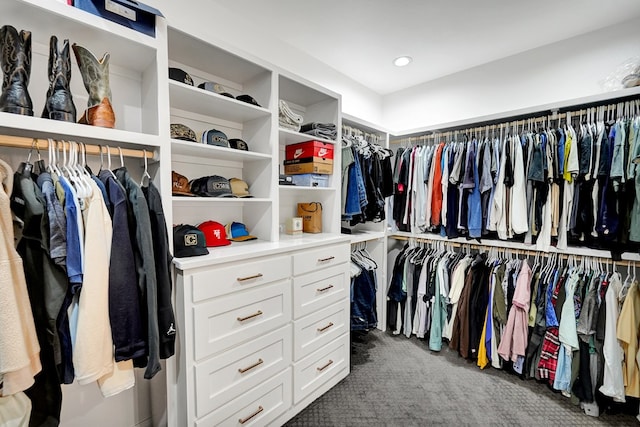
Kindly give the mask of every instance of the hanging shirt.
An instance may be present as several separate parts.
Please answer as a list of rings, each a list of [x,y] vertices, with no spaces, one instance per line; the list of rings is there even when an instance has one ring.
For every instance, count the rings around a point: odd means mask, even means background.
[[[606,303],[606,312],[605,337],[603,350],[605,362],[603,383],[599,390],[607,396],[611,397],[618,402],[625,402],[625,393],[623,373],[623,362],[624,352],[617,338],[616,325],[617,327],[619,312],[619,304],[618,297],[620,289],[622,285],[619,273],[613,273],[609,281],[609,285],[605,295]]]
[[[629,288],[628,293],[625,298],[617,324],[617,337],[621,344],[624,355],[623,369],[625,389],[625,395],[633,397],[640,398],[640,373],[636,359],[636,355],[638,352],[638,334],[640,327],[640,293],[638,289],[638,282],[634,281]]]
[[[526,352],[528,332],[528,316],[530,301],[530,294],[531,270],[525,258],[518,276],[514,296],[512,302],[513,306],[509,313],[507,323],[499,346],[497,351],[504,360],[509,360],[516,362],[519,356],[525,356]]]

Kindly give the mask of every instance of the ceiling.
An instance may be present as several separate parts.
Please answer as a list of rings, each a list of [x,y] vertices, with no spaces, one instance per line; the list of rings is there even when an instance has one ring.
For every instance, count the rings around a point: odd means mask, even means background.
[[[310,0],[275,0],[267,1],[245,0],[214,0],[230,11],[246,18],[248,22],[243,23],[283,41],[307,53],[374,91],[383,95],[505,57],[632,19],[640,17],[640,0],[538,0],[534,2],[522,0]],[[413,62],[402,69],[392,65],[393,59],[404,54],[413,57]]]

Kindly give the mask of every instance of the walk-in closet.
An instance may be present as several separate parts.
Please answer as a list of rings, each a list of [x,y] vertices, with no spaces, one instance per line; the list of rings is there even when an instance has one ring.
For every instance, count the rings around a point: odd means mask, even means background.
[[[640,4],[636,0],[539,2],[448,2],[191,0],[184,2],[113,0],[2,0],[0,7],[0,222],[4,239],[0,269],[0,427],[365,426],[462,425],[635,425],[640,420]]]

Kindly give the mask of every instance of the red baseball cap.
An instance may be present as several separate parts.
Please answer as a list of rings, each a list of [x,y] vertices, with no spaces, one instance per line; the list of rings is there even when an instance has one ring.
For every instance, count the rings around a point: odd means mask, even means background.
[[[198,229],[200,229],[204,234],[207,247],[213,247],[230,245],[231,243],[227,238],[225,229],[224,225],[214,221],[206,221],[198,225]]]

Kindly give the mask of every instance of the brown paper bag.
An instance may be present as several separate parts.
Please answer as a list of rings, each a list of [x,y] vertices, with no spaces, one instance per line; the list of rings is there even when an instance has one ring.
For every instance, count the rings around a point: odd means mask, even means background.
[[[308,233],[322,233],[322,207],[321,203],[317,202],[310,203],[298,203],[298,217],[303,217],[303,232]]]

